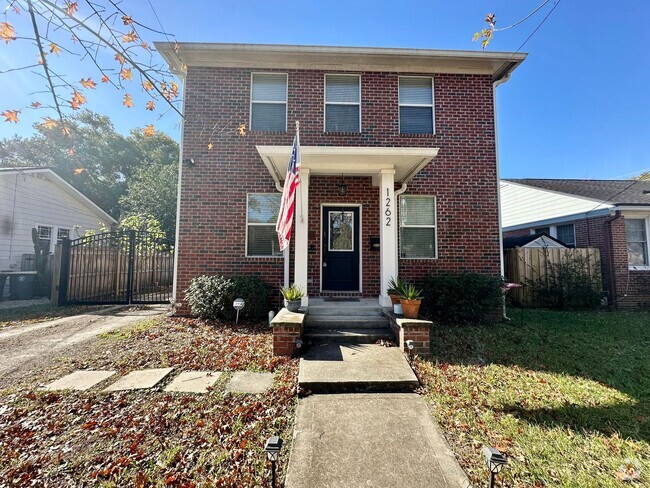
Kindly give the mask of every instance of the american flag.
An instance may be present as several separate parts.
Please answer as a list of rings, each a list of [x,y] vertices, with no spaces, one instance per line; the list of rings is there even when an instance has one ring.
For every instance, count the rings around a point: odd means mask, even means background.
[[[292,229],[292,225],[295,206],[295,197],[296,189],[299,184],[300,160],[300,151],[299,134],[297,130],[294,139],[290,158],[285,179],[281,203],[278,218],[276,225],[276,231],[278,235],[280,250],[284,251],[289,245]]]

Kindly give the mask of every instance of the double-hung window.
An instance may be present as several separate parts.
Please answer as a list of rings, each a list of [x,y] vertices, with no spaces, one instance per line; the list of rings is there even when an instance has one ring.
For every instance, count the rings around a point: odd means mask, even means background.
[[[49,226],[42,226],[40,224],[37,228],[38,235],[40,247],[47,253],[49,253],[51,249],[52,232],[53,228]]]
[[[628,266],[650,266],[650,262],[648,252],[648,235],[645,219],[636,219],[626,218],[625,220],[628,255]]]
[[[275,73],[252,73],[252,80],[251,103],[251,120],[250,127],[252,131],[287,131],[287,75]]]
[[[402,195],[400,199],[400,258],[423,258],[428,259],[437,257],[436,205],[436,197],[428,196],[413,196]]]
[[[434,113],[433,80],[431,77],[399,77],[399,108],[400,130],[400,134],[434,134]]]
[[[329,74],[325,76],[325,132],[360,132],[360,75],[331,75]]]
[[[281,256],[282,254],[279,248],[278,238],[275,230],[280,204],[280,199],[281,195],[278,193],[249,193],[247,201],[247,231],[246,254],[249,257],[268,257]]]

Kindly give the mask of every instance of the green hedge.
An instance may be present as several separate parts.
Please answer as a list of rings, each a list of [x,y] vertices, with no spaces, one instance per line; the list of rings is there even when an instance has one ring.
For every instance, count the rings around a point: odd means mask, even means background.
[[[426,276],[420,283],[424,298],[421,305],[421,314],[431,319],[446,323],[461,324],[476,324],[493,322],[498,318],[502,305],[503,295],[501,289],[503,281],[500,277],[471,273],[442,273],[444,274]]]
[[[230,277],[218,276],[208,276],[204,275],[194,278],[191,282],[190,286],[185,292],[185,298],[190,307],[192,314],[200,318],[205,319],[231,320],[235,318],[236,312],[233,307],[233,303],[236,298],[244,298],[245,306],[240,313],[240,318],[259,320],[265,319],[271,307],[270,298],[270,290],[267,284],[259,277],[254,275]]]

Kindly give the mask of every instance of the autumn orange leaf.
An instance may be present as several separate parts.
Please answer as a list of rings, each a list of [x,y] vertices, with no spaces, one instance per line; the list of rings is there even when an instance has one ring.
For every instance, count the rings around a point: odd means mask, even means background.
[[[145,128],[143,128],[143,135],[146,137],[151,137],[155,134],[155,130],[154,126],[150,124],[150,125],[145,126]]]
[[[142,87],[147,91],[149,91],[153,89],[154,87],[154,85],[150,82],[146,80],[142,83]]]
[[[51,129],[55,128],[58,124],[59,123],[55,120],[49,117],[44,117],[41,126],[47,129]]]
[[[109,77],[107,75],[103,75],[101,79],[101,82],[104,83],[108,83],[109,81]]]
[[[85,88],[95,89],[96,88],[96,84],[91,78],[85,79],[83,77],[80,81],[81,85]]]
[[[140,45],[142,48],[148,51],[150,51],[150,47],[146,42],[142,42]]]
[[[129,80],[129,81],[133,79],[133,75],[132,70],[131,68],[123,68],[120,72],[120,74],[123,80]]]
[[[153,100],[149,100],[146,105],[146,109],[150,111],[154,111],[155,109],[155,103]]]
[[[120,55],[122,54],[117,53],[115,56],[115,60],[116,60],[122,65],[124,64],[125,60],[124,56]]]
[[[41,103],[37,101],[31,103],[31,107],[36,108],[40,107],[41,105]]]
[[[213,144],[211,141],[207,146],[208,150],[212,150],[213,146]]]
[[[246,125],[242,123],[243,124],[239,124],[238,128],[238,132],[240,136],[242,136],[246,135]]]
[[[18,110],[4,110],[1,115],[5,118],[5,122],[9,122],[18,123],[18,114],[21,112]]]
[[[122,41],[126,43],[128,43],[135,42],[139,38],[134,30],[131,30],[130,32],[122,36]]]
[[[69,16],[72,16],[78,9],[78,2],[76,1],[74,2],[66,2],[67,6],[66,11]]]
[[[54,54],[58,56],[61,51],[61,49],[58,45],[54,43],[50,43],[49,46],[50,53]]]
[[[0,22],[0,39],[1,39],[8,43],[13,40],[16,40],[15,31],[12,25],[7,22]]]
[[[128,15],[124,15],[122,16],[122,20],[124,24],[125,25],[129,25],[133,23],[132,17]]]
[[[75,90],[73,93],[73,95],[72,99],[70,103],[73,110],[77,110],[80,106],[86,103],[86,97],[81,93]]]
[[[123,105],[129,108],[134,106],[134,104],[131,96],[128,93],[124,95],[123,101]]]

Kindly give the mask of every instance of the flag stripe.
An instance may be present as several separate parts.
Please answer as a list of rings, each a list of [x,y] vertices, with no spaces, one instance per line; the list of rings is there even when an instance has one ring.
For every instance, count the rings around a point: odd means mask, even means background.
[[[300,161],[299,144],[299,134],[297,132],[294,138],[292,149],[284,184],[281,203],[276,227],[281,252],[287,248],[290,242],[295,205],[295,197],[296,189],[299,184]]]

